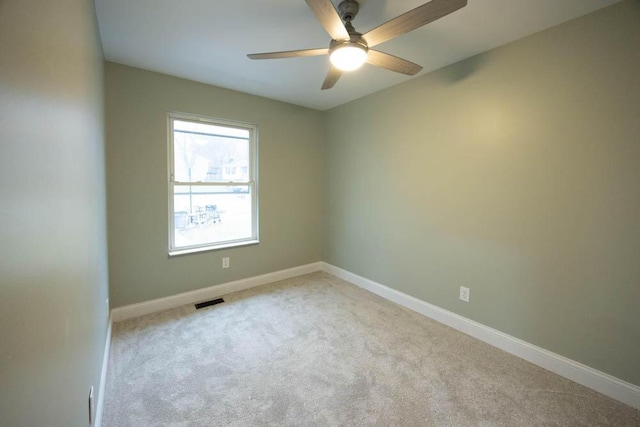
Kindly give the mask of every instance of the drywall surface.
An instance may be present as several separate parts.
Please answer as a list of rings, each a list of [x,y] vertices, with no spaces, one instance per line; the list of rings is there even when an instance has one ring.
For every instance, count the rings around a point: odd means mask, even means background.
[[[111,301],[115,307],[149,300],[318,261],[322,251],[323,147],[324,139],[322,113],[313,110],[112,63],[106,63],[108,207]],[[259,221],[260,243],[256,245],[172,257],[168,257],[167,113],[172,111],[253,123],[259,125]],[[231,268],[222,270],[221,257],[230,257]]]
[[[0,3],[0,192],[0,388],[0,425],[15,427],[51,426],[67,427],[89,425],[88,398],[90,385],[94,385],[97,401],[108,319],[106,300],[108,296],[103,100],[103,62],[93,2],[82,0],[59,2],[32,2],[5,0]]]
[[[327,112],[325,261],[343,268],[640,386],[640,86],[640,2],[629,0]],[[458,300],[459,286],[470,287],[470,303]]]

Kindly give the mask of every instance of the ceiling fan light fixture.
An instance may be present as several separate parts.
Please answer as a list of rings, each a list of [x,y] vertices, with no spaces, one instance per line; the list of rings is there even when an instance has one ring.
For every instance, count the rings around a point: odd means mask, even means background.
[[[352,71],[358,69],[366,62],[368,51],[367,47],[358,42],[346,42],[337,45],[331,49],[330,56],[330,61],[333,66],[343,71]]]
[[[369,49],[411,31],[445,16],[467,5],[467,0],[431,0],[370,30],[364,34],[357,32],[351,23],[359,11],[359,0],[340,0],[337,9],[334,4],[337,0],[305,0],[320,23],[331,37],[328,50],[319,48],[254,54],[247,55],[251,59],[291,58],[305,56],[315,56],[329,54],[332,65],[321,87],[322,91],[333,87],[344,71],[352,71],[358,69],[366,62],[374,66],[411,76],[422,70],[421,66],[401,58],[373,49]]]

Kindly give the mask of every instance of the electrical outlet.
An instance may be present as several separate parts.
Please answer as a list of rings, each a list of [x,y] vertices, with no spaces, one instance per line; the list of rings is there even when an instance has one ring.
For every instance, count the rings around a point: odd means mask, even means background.
[[[470,299],[470,289],[466,287],[460,286],[459,297],[459,299],[463,301],[468,303]]]
[[[89,425],[92,425],[94,420],[95,413],[94,400],[94,389],[93,385],[90,387],[88,400],[89,410]]]
[[[225,269],[230,267],[230,262],[229,257],[223,257],[222,260],[222,268]]]

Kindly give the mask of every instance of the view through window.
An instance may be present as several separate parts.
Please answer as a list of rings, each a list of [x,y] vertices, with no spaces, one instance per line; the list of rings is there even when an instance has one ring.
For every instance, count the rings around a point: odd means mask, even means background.
[[[257,223],[257,196],[256,177],[257,145],[256,137],[257,129],[255,125],[185,115],[169,114],[170,174],[170,253],[174,254],[254,243],[258,242]]]

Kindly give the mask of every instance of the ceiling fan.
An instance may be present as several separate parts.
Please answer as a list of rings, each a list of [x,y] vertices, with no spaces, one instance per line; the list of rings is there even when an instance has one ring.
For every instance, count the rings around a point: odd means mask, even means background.
[[[331,67],[322,85],[322,90],[332,88],[344,71],[351,71],[357,69],[365,62],[375,66],[412,76],[422,70],[421,66],[401,58],[373,49],[377,45],[404,34],[449,14],[467,5],[467,0],[433,0],[399,16],[363,34],[356,31],[351,23],[359,11],[359,3],[355,0],[344,0],[339,4],[337,12],[330,0],[305,0],[332,39],[328,48],[321,48],[251,54],[246,55],[251,59],[269,59],[314,56],[329,54]]]

